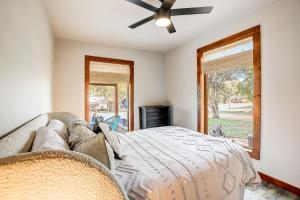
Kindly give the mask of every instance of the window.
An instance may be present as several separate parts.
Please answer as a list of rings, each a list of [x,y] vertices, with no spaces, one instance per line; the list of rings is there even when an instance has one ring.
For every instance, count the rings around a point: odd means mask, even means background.
[[[260,112],[261,90],[260,42],[260,27],[257,26],[199,49],[197,50],[198,73],[198,131],[215,136],[225,137],[243,146],[250,154],[254,159],[259,159],[260,155]]]
[[[91,127],[95,122],[96,118],[103,120],[106,120],[116,116],[119,122],[118,130],[122,131],[133,130],[133,83],[133,62],[115,59],[86,56],[85,69],[86,70],[85,77],[85,114],[86,120],[90,122]]]

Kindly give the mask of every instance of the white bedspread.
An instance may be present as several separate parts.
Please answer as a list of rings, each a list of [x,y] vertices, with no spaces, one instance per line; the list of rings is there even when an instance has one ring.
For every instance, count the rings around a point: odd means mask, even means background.
[[[247,152],[240,146],[224,139],[216,138],[178,127],[162,127],[137,131],[118,135],[123,146],[123,151],[126,156],[123,160],[118,162],[116,168],[116,175],[127,191],[128,195],[131,199],[172,200],[195,200],[202,199],[218,200],[225,199],[236,200],[244,198],[240,191],[243,191],[245,184],[259,184],[261,180],[255,169]]]

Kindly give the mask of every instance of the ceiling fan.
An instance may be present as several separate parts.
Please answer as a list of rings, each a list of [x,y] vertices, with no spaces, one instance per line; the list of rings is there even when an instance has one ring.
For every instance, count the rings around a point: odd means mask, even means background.
[[[185,8],[171,9],[176,0],[158,0],[162,3],[160,7],[161,8],[158,8],[141,0],[126,0],[136,5],[151,11],[155,13],[152,15],[129,26],[129,28],[134,29],[144,24],[153,20],[155,20],[157,26],[164,27],[166,27],[169,33],[173,33],[176,32],[174,25],[171,20],[171,16],[189,15],[198,14],[207,14],[211,12],[213,8],[214,7],[208,6],[210,7],[201,7]]]

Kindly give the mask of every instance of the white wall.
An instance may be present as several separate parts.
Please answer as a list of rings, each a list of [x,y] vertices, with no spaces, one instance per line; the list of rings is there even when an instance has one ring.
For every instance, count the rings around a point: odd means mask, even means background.
[[[0,136],[8,131],[42,113],[52,110],[52,75],[53,37],[48,25],[48,22],[41,4],[39,0],[1,0],[0,3],[0,103]]]
[[[134,95],[135,111],[134,115],[135,121],[135,129],[139,129],[139,123],[138,106],[165,103],[164,78],[164,73],[163,56],[159,54],[109,46],[94,44],[77,42],[65,40],[56,40],[55,45],[55,54],[54,87],[54,111],[68,111],[84,117],[84,59],[85,55],[91,55],[95,56],[129,60],[134,61],[134,76],[135,82]]]
[[[199,36],[199,38],[167,54],[165,59],[166,65],[166,88],[167,98],[174,107],[174,120],[175,124],[196,130],[197,122],[197,95],[196,72],[197,68],[196,61],[196,49],[259,24],[261,24],[262,42],[262,124],[261,161],[254,161],[258,170],[272,176],[291,184],[300,187],[300,158],[299,154],[300,150],[300,131],[299,127],[300,117],[300,77],[299,79],[300,72],[299,55],[300,49],[300,0],[280,0],[250,16],[225,23],[217,27],[213,30],[208,30],[206,34]]]

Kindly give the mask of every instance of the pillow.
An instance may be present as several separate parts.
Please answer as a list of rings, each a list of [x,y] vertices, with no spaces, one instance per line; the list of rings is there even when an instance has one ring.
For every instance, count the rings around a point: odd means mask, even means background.
[[[85,120],[79,119],[73,119],[73,121],[72,119],[68,125],[68,128],[69,132],[74,128],[79,125],[81,125],[87,127],[89,130],[90,128],[88,124]]]
[[[107,132],[111,131],[111,129],[109,125],[110,124],[108,124],[105,122],[99,122],[99,127],[102,129],[103,133],[107,133]]]
[[[47,127],[51,129],[52,130],[56,131],[67,143],[68,141],[69,136],[66,125],[63,122],[59,120],[53,119],[54,120],[50,120]]]
[[[118,158],[122,158],[122,148],[118,137],[117,132],[113,131],[110,130],[110,126],[107,123],[101,122],[100,121],[99,125],[102,130],[105,137],[108,142],[112,147],[114,151]]]
[[[120,116],[115,116],[113,117],[112,117],[104,121],[109,125],[109,126],[112,131],[115,131],[119,128],[118,127],[120,120]]]
[[[92,137],[87,138],[83,140],[75,146],[73,150],[90,156],[94,158],[99,161],[107,167],[113,171],[114,171],[114,158],[112,150],[110,146],[105,140],[105,138],[103,134],[99,134]]]
[[[83,125],[74,125],[70,131],[69,142],[69,146],[70,144],[71,149],[73,149],[80,143],[84,140],[85,140],[91,137],[94,137],[96,134],[90,130],[90,129]]]
[[[105,143],[109,159],[110,163],[110,169],[114,174],[115,172],[115,165],[114,152],[110,144],[105,140]]]
[[[95,122],[93,128],[93,132],[97,134],[102,133],[103,133],[103,132],[99,126],[99,122],[103,121],[104,120],[99,120],[99,118],[95,118]]]
[[[36,131],[36,135],[33,143],[32,150],[30,150],[34,152],[36,151],[55,150],[70,150],[67,144],[61,136],[55,131],[46,127],[41,127]]]

